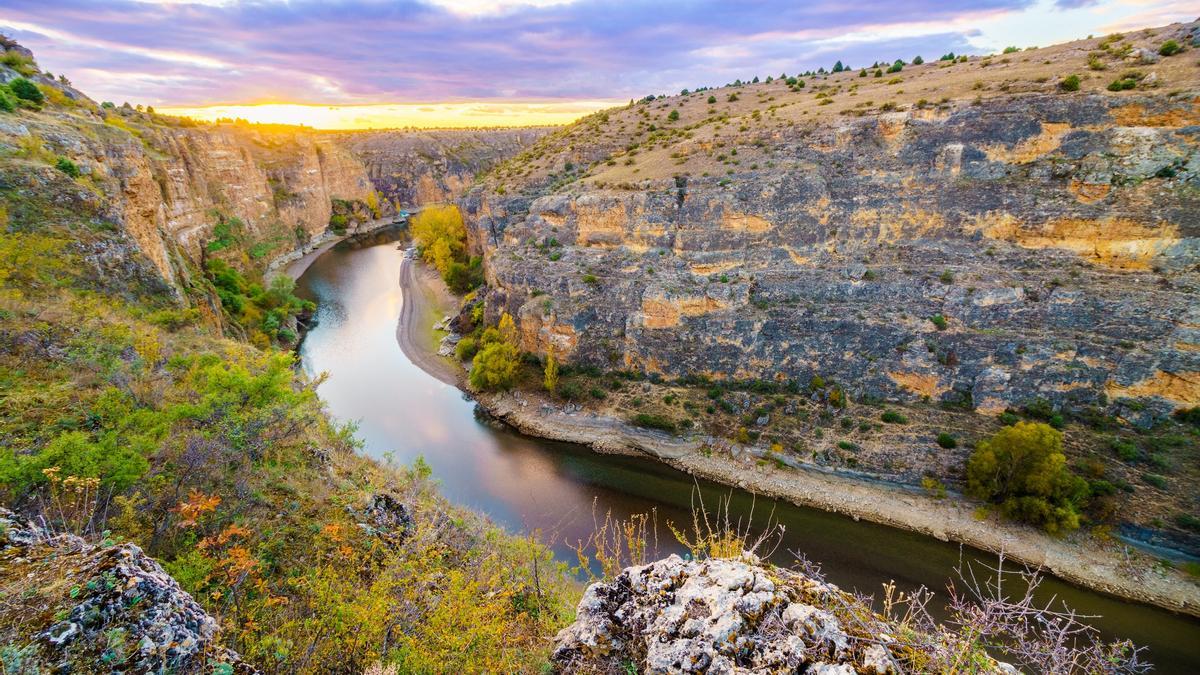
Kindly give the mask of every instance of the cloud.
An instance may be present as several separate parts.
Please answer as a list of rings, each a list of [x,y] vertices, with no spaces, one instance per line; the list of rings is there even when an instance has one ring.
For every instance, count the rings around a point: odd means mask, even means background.
[[[221,0],[153,2],[146,0],[6,0],[0,11],[0,26],[35,50],[44,68],[68,74],[80,87],[100,98],[162,104],[296,102],[322,104],[506,100],[588,100],[631,97],[831,65],[837,59],[856,65],[874,61],[971,50],[981,29],[1000,18],[1055,11],[1054,0],[969,0],[935,3],[912,0],[839,0],[730,2],[726,0],[318,0]],[[1110,0],[1110,4],[1137,3],[1142,0]],[[1070,5],[1088,0],[1056,0]]]

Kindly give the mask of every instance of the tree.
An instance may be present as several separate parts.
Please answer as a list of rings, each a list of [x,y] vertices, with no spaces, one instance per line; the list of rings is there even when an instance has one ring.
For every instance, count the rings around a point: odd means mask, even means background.
[[[1041,422],[1020,422],[1000,430],[991,438],[980,442],[967,463],[967,494],[997,504],[1005,516],[1041,527],[1051,533],[1074,529],[1079,526],[1079,509],[1088,496],[1087,483],[1068,469],[1062,449],[1062,433]]]
[[[668,120],[673,122],[679,120],[680,116],[678,110],[672,110],[668,116]]]
[[[920,65],[924,63],[924,60],[922,56],[918,55],[912,60],[912,65]]]
[[[905,63],[901,60],[898,59],[888,68],[887,73],[893,73],[902,71],[904,64]]]
[[[839,59],[833,67],[832,71],[835,73],[839,73],[846,69],[843,64]]]
[[[423,259],[437,268],[444,278],[449,271],[450,263],[456,261],[463,262],[466,248],[466,231],[461,214],[456,206],[448,205],[426,207],[412,219],[411,231]]]
[[[503,312],[497,326],[501,340],[510,344],[516,345],[518,342],[518,333],[512,316],[506,312]]]
[[[552,393],[556,391],[559,383],[559,371],[557,361],[554,354],[553,345],[548,348],[544,373],[544,386],[546,390]]]
[[[717,101],[716,97],[714,95],[710,95],[707,100],[707,103],[711,105],[711,104],[715,104]]]
[[[515,346],[507,342],[499,341],[484,346],[474,357],[469,378],[471,385],[476,388],[489,391],[510,388],[513,382],[519,362],[519,357]]]

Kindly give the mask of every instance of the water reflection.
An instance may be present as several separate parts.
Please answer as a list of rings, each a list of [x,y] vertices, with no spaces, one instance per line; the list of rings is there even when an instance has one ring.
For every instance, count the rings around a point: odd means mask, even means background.
[[[456,389],[429,376],[407,360],[396,341],[397,322],[404,299],[397,283],[403,252],[396,247],[397,232],[387,232],[338,246],[318,257],[299,282],[299,294],[319,302],[318,325],[307,337],[301,351],[303,367],[311,373],[329,373],[319,392],[333,414],[341,420],[357,420],[367,453],[407,463],[423,455],[448,498],[486,513],[512,530],[540,530],[552,537],[557,554],[573,561],[570,545],[593,531],[593,507],[621,518],[656,510],[659,522],[689,523],[689,507],[697,486],[709,506],[732,494],[732,514],[745,515],[753,508],[762,518],[770,512],[786,529],[786,538],[775,554],[779,562],[789,563],[789,552],[799,550],[820,563],[833,582],[877,594],[881,583],[893,579],[906,588],[923,584],[941,592],[960,557],[959,547],[890,528],[751,496],[692,478],[656,463],[628,458],[601,456],[579,447],[531,439],[477,420],[472,403]],[[1159,672],[1200,672],[1200,623],[1155,609],[1124,603],[1050,580],[1042,591],[1059,595],[1084,613],[1103,615],[1096,623],[1109,634],[1124,636],[1149,646]],[[658,539],[663,553],[679,549],[663,528]]]

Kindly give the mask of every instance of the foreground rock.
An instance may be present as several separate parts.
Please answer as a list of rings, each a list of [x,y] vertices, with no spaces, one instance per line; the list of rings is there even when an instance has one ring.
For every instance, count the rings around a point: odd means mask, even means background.
[[[73,535],[55,535],[0,508],[0,618],[0,643],[6,644],[4,672],[92,672],[96,671],[198,673],[256,673],[239,656],[219,645],[217,622],[154,560],[133,544],[96,547]]]
[[[748,553],[740,560],[686,561],[675,555],[649,565],[628,568],[611,582],[591,585],[580,603],[576,622],[559,633],[553,662],[561,672],[627,672],[630,665],[639,672],[662,673],[694,672],[717,673],[785,672],[834,673],[905,673],[899,654],[914,659],[912,645],[902,648],[894,636],[902,631],[834,586],[792,571],[764,566]],[[1008,672],[1005,665],[990,661],[979,672]],[[918,661],[928,664],[932,655],[918,655]]]

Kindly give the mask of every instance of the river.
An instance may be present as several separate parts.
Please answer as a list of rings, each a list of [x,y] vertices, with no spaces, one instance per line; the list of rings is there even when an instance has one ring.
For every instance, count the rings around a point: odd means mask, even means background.
[[[941,596],[961,556],[987,558],[985,554],[915,534],[768,499],[702,481],[650,460],[600,455],[582,447],[530,438],[477,418],[474,404],[463,393],[424,372],[407,359],[397,343],[398,318],[405,299],[397,282],[403,256],[401,231],[390,229],[348,240],[318,254],[298,281],[298,295],[318,302],[317,325],[305,338],[300,354],[306,372],[329,374],[317,390],[336,419],[357,421],[366,454],[406,464],[423,456],[448,499],[483,512],[515,532],[538,530],[561,558],[574,561],[571,545],[592,531],[595,518],[655,512],[659,525],[659,553],[680,551],[664,523],[690,523],[690,506],[698,490],[711,509],[724,497],[730,498],[732,517],[748,519],[752,508],[759,527],[771,516],[786,529],[772,559],[787,565],[798,551],[819,564],[833,583],[879,596],[881,584],[894,579],[902,589],[925,585]],[[1080,589],[1054,579],[1046,579],[1040,591],[1047,597],[1053,593],[1083,614],[1099,617],[1090,621],[1109,636],[1122,636],[1146,646],[1157,673],[1200,673],[1200,621]],[[441,316],[425,316],[421,325],[430,325]]]

